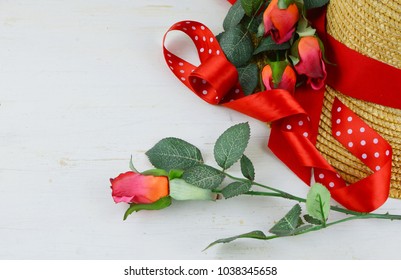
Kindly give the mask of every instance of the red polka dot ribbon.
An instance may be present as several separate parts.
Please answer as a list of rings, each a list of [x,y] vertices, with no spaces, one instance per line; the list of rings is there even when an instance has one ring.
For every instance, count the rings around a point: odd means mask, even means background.
[[[236,68],[226,59],[220,46],[212,32],[201,23],[193,21],[183,21],[175,24],[170,28],[164,37],[163,42],[163,46],[164,56],[169,67],[176,77],[200,97],[209,103],[214,104],[218,104],[222,102],[224,97],[229,98],[237,98],[243,96],[238,81],[238,74]],[[197,67],[173,54],[164,46],[167,33],[171,31],[181,31],[188,35],[195,44],[200,60],[201,64]],[[236,89],[231,85],[237,84]]]
[[[316,182],[320,182],[330,190],[333,198],[345,207],[354,211],[367,212],[373,211],[382,205],[388,197],[391,171],[391,161],[392,151],[390,146],[384,139],[337,99],[333,103],[332,120],[333,136],[348,150],[357,157],[372,170],[372,174],[365,178],[348,186],[338,173],[324,158],[315,147],[323,98],[324,90],[316,91],[303,87],[297,89],[294,96],[287,91],[279,89],[259,92],[245,97],[238,82],[238,75],[236,69],[226,58],[212,32],[202,24],[194,21],[183,21],[175,24],[168,30],[163,39],[163,50],[167,64],[176,77],[200,97],[211,104],[219,104],[238,111],[264,122],[271,122],[271,133],[268,145],[272,152],[306,183],[310,184],[312,171]],[[182,31],[191,38],[195,45],[201,62],[199,66],[195,66],[177,56],[168,50],[165,45],[166,35],[172,31]]]

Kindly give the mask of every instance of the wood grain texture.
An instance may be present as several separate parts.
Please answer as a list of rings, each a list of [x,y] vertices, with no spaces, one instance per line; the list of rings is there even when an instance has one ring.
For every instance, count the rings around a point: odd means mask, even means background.
[[[206,104],[179,83],[166,66],[161,52],[161,40],[165,31],[176,21],[191,19],[203,22],[217,34],[222,30],[222,21],[230,5],[222,0],[154,0],[150,1],[124,0],[36,0],[2,0],[0,7],[0,259],[382,259],[401,258],[400,222],[370,220],[353,222],[303,236],[267,242],[243,240],[202,252],[206,245],[216,239],[258,229],[267,230],[289,210],[294,203],[271,198],[237,198],[220,202],[178,202],[163,211],[137,213],[122,221],[126,206],[114,204],[110,196],[109,179],[128,169],[129,157],[133,156],[136,167],[142,170],[151,168],[144,154],[159,139],[169,136],[179,137],[200,147],[208,164],[213,162],[213,144],[222,131],[236,123],[249,121],[252,132],[251,141],[246,153],[255,163],[257,180],[302,196],[306,195],[307,187],[267,150],[266,143],[269,131],[265,125],[233,111]],[[380,211],[401,212],[401,201],[389,200]],[[190,47],[174,44],[169,46],[196,61]],[[239,167],[235,166],[232,171],[239,175]]]

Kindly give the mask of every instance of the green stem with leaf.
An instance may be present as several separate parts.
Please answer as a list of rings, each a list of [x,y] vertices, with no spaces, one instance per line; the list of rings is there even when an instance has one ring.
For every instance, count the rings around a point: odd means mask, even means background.
[[[273,192],[251,191],[244,193],[244,195],[258,196],[262,196],[281,197],[287,199],[296,201],[301,203],[305,203],[306,202],[305,198],[298,197],[287,192],[256,182],[250,181],[247,179],[236,177],[232,175],[225,172],[223,172],[224,175],[236,181],[245,182],[251,182],[252,185],[267,189]],[[362,216],[368,214],[366,213],[358,212],[346,209],[341,207],[335,206],[330,206],[330,209],[334,211],[352,215]],[[386,215],[384,214],[376,214],[379,215]],[[389,218],[384,218],[387,219]]]
[[[282,237],[299,235],[333,226],[337,224],[359,219],[374,219],[401,220],[401,215],[366,213],[357,212],[329,204],[331,199],[329,190],[318,182],[311,186],[305,199],[255,181],[255,170],[252,162],[244,153],[250,138],[250,128],[248,123],[242,123],[233,126],[226,130],[217,140],[214,147],[214,158],[220,170],[208,165],[204,164],[200,150],[191,144],[179,139],[170,137],[162,140],[146,153],[151,163],[159,170],[167,170],[171,173],[176,169],[181,170],[176,177],[184,181],[194,189],[198,188],[220,194],[226,199],[241,195],[277,197],[288,199],[297,202],[288,213],[267,231],[271,234],[267,235],[262,231],[258,230],[235,236],[218,240],[210,244],[209,247],[216,244],[230,242],[240,238],[250,238],[262,240],[269,240]],[[243,177],[239,178],[230,174],[226,171],[239,161]],[[329,220],[330,210],[348,215],[347,217],[333,221]],[[161,207],[151,209],[161,209],[170,205],[171,201],[166,203],[160,203]],[[304,213],[299,203],[306,204],[306,213]],[[228,184],[223,183],[226,177],[234,181]],[[133,208],[132,212],[146,208]],[[255,190],[251,187],[257,187],[262,189]],[[190,198],[190,193],[187,189],[188,196]],[[174,201],[174,196],[170,194]]]

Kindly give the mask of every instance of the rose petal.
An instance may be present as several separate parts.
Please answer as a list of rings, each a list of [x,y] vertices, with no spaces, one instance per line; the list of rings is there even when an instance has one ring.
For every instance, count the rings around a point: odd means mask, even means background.
[[[271,90],[273,88],[272,73],[271,66],[269,65],[267,65],[263,68],[262,73],[262,79],[265,86],[266,90]]]

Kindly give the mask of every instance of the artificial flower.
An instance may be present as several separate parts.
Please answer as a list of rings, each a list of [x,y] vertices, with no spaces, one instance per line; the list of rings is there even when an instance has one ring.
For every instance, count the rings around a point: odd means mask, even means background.
[[[302,75],[306,75],[308,79],[307,83],[311,85],[312,88],[316,90],[320,89],[324,86],[327,75],[324,62],[321,48],[317,37],[311,36],[306,37],[301,37],[298,42],[293,46],[297,46],[297,48],[294,55],[299,58],[299,62],[294,65],[295,69],[298,74]]]
[[[273,62],[272,65],[267,65],[263,68],[262,73],[262,79],[266,89],[269,90],[278,88],[279,89],[284,89],[288,91],[293,94],[295,90],[296,80],[296,74],[292,67],[287,63],[283,62]]]
[[[112,191],[112,197],[116,203],[123,202],[129,203],[148,204],[153,203],[157,201],[161,198],[169,195],[169,182],[167,176],[162,176],[144,175],[130,171],[121,174],[117,177],[113,179],[110,179]]]
[[[289,5],[286,9],[280,9],[278,6],[278,0],[272,0],[265,11],[263,15],[264,26],[265,30],[265,35],[271,34],[273,40],[278,44],[284,43],[289,40],[292,36],[295,30],[295,26],[299,18],[299,12],[297,6],[293,3]]]

